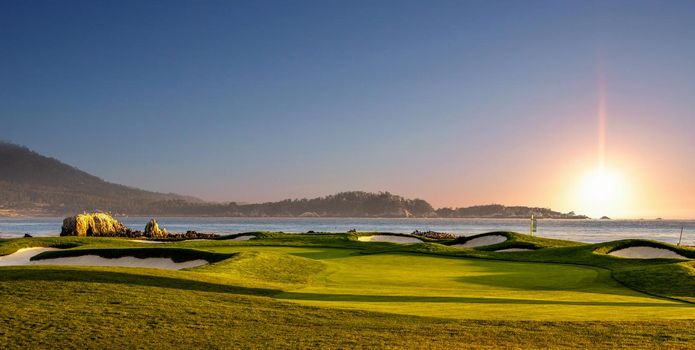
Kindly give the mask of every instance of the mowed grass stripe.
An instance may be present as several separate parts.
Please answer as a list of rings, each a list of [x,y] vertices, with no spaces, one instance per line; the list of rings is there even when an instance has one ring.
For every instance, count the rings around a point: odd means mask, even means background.
[[[322,278],[315,278],[311,284],[276,296],[308,305],[312,305],[426,316],[468,319],[570,320],[601,320],[682,319],[695,318],[695,307],[688,304],[643,294],[622,286],[610,277],[610,270],[581,266],[554,264],[509,262],[489,260],[452,258],[406,254],[346,255],[341,252],[342,257],[321,260],[328,266]],[[294,250],[294,254],[307,254]]]

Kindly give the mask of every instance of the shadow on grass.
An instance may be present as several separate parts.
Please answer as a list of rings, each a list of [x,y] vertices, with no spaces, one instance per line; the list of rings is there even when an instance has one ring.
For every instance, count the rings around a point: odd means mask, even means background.
[[[74,249],[43,252],[32,257],[31,260],[36,260],[51,259],[67,257],[76,257],[88,255],[96,255],[100,257],[108,259],[126,257],[133,257],[142,259],[159,257],[162,258],[169,258],[176,262],[184,262],[199,259],[203,259],[211,263],[218,262],[233,257],[235,254],[228,254],[214,253],[201,250],[181,248],[156,247],[154,248],[107,248],[85,249]]]
[[[328,302],[335,301],[360,302],[390,302],[405,303],[412,302],[435,303],[502,304],[521,304],[544,305],[564,305],[587,306],[640,307],[688,307],[686,303],[670,302],[655,303],[649,302],[612,302],[590,301],[575,301],[547,300],[527,299],[472,297],[450,297],[428,296],[388,295],[366,295],[344,294],[328,294],[293,292],[284,292],[274,295],[274,298],[288,300],[324,301]]]
[[[280,290],[257,288],[251,288],[179,278],[109,271],[93,271],[81,269],[49,268],[1,268],[0,273],[0,282],[19,281],[49,281],[99,283],[124,284],[151,287],[169,288],[186,290],[261,296],[269,296],[279,293]]]
[[[288,254],[292,255],[317,260],[323,260],[345,258],[353,256],[359,256],[361,252],[353,250],[332,248],[324,248],[312,251],[300,252],[293,252]]]
[[[489,274],[456,277],[454,280],[465,284],[475,284],[483,286],[489,286],[501,289],[536,291],[569,291],[577,293],[585,293],[627,296],[634,296],[641,293],[623,286],[610,277],[610,271],[589,267],[564,266],[563,270],[554,269],[509,271],[502,272],[484,267],[480,270],[488,270]]]

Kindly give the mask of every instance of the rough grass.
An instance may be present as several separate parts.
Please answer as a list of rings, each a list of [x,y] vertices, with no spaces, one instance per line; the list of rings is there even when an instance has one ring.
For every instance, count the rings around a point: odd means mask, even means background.
[[[0,273],[0,289],[3,311],[0,315],[0,343],[6,349],[51,348],[143,348],[161,349],[182,348],[241,348],[278,348],[317,349],[378,348],[439,349],[466,348],[660,348],[688,349],[695,340],[694,321],[602,322],[555,322],[463,321],[310,307],[278,301],[253,294],[193,289],[166,281],[154,286],[131,280],[115,285],[108,280],[92,281],[72,281],[46,280],[38,276],[31,279],[20,279],[25,272],[20,269],[12,280]],[[91,269],[62,270],[78,277]]]

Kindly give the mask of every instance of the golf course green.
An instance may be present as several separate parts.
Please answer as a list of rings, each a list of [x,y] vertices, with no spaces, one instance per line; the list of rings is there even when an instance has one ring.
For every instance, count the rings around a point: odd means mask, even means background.
[[[34,256],[31,261],[42,265],[0,266],[0,342],[10,348],[43,347],[163,347],[257,348],[268,347],[315,348],[378,347],[440,348],[483,347],[543,347],[612,346],[689,348],[695,339],[695,268],[695,250],[651,241],[630,240],[591,244],[546,239],[508,232],[499,232],[447,241],[426,240],[409,244],[359,240],[372,233],[291,234],[256,232],[250,240],[237,240],[238,235],[211,240],[169,241],[158,245],[113,238],[75,237],[0,239],[0,260],[25,247],[59,247]],[[207,265],[179,270],[109,266],[69,266],[44,264],[52,259],[88,256],[116,261],[120,258],[169,258],[174,262],[204,259]],[[643,259],[612,256],[612,252],[631,247],[668,251],[683,259]],[[469,249],[458,247],[477,238],[494,243]]]

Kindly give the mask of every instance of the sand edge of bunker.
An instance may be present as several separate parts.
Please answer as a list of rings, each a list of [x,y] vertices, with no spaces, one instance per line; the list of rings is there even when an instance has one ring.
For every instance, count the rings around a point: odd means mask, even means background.
[[[109,267],[130,267],[153,268],[177,270],[196,267],[206,265],[224,260],[235,255],[208,252],[191,249],[175,248],[121,248],[67,249],[60,249],[52,247],[25,247],[6,255],[0,256],[0,266],[19,266],[52,265]]]
[[[370,235],[361,235],[357,237],[357,241],[364,242],[384,242],[388,243],[405,244],[421,243],[425,242],[421,239],[413,236],[392,234],[372,234]]]
[[[127,241],[132,242],[147,244],[164,244],[169,243],[171,242],[153,240],[139,239],[130,239]]]
[[[523,248],[506,248],[502,249],[494,250],[494,252],[524,252],[533,251],[533,249]]]
[[[485,233],[462,238],[457,240],[458,243],[452,244],[448,246],[458,248],[474,248],[491,246],[504,243],[510,240],[510,237],[506,234],[502,232],[492,232],[488,233]]]
[[[689,260],[691,259],[670,249],[650,246],[631,246],[613,250],[607,253],[607,255],[629,259],[666,259]]]

